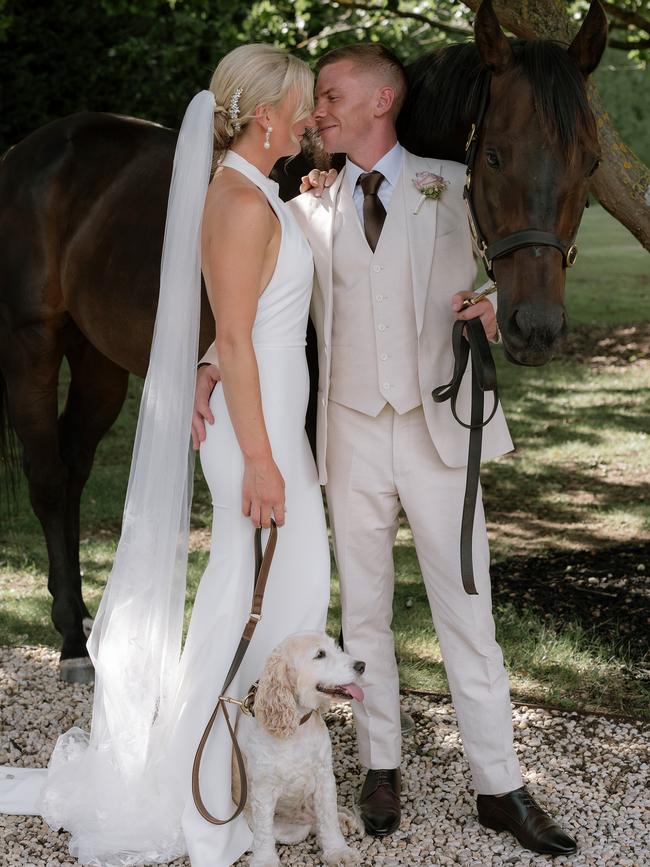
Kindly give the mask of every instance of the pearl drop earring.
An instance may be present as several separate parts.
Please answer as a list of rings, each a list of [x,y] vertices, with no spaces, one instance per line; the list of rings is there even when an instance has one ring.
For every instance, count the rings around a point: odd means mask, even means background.
[[[273,127],[269,125],[267,128],[265,135],[265,138],[263,146],[265,150],[271,149],[270,148],[270,136],[273,130]]]

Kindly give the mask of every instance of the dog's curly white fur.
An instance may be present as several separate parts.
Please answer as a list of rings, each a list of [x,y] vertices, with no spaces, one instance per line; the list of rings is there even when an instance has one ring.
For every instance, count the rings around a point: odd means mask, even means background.
[[[363,694],[357,684],[365,666],[344,653],[325,633],[304,632],[289,636],[270,654],[259,682],[255,700],[255,717],[240,716],[237,735],[245,758],[248,785],[247,818],[253,832],[251,867],[277,867],[280,863],[276,851],[276,843],[298,843],[314,831],[318,834],[326,863],[333,865],[353,865],[359,862],[359,854],[347,845],[341,832],[329,734],[320,713],[337,697],[362,699]],[[300,726],[301,717],[313,710],[310,719]]]

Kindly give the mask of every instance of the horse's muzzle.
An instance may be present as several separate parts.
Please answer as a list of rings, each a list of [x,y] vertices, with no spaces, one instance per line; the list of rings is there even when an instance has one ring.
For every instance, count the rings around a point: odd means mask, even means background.
[[[567,332],[566,314],[563,306],[546,307],[540,310],[536,305],[522,303],[508,314],[500,308],[499,324],[506,358],[513,363],[529,366],[540,366],[553,358],[563,343]]]

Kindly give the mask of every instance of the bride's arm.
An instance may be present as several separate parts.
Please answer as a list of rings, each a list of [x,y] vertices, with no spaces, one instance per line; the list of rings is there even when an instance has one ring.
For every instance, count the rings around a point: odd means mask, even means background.
[[[258,368],[252,340],[252,331],[260,294],[267,250],[274,233],[274,219],[265,200],[256,189],[233,188],[204,214],[204,228],[207,245],[207,268],[209,273],[210,301],[216,320],[216,345],[223,388],[229,413],[245,462],[242,496],[242,510],[256,526],[269,527],[272,515],[280,527],[284,522],[284,481],[274,461],[263,415]]]

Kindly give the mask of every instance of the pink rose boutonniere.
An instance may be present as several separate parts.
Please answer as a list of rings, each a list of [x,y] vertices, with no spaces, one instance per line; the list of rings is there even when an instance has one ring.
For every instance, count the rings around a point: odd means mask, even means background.
[[[413,180],[415,187],[421,194],[421,196],[414,214],[418,213],[423,203],[427,199],[431,199],[435,200],[439,199],[448,186],[448,182],[442,177],[430,172],[426,171],[424,172],[418,172]]]

